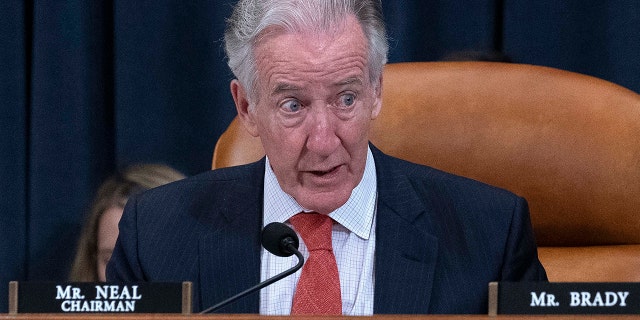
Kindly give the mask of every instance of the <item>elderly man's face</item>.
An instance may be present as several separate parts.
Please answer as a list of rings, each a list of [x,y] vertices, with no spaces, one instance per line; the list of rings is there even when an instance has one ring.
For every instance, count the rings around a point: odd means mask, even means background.
[[[246,112],[248,104],[244,90],[234,80],[232,90],[240,116],[251,134],[259,136],[281,187],[305,208],[327,214],[344,204],[362,177],[366,160],[370,122],[378,115],[381,105],[380,95],[381,81],[371,84],[368,67],[366,39],[356,19],[350,17],[343,26],[329,33],[316,34],[308,33],[278,33],[269,35],[259,43],[255,51],[258,70],[259,90],[255,110]]]

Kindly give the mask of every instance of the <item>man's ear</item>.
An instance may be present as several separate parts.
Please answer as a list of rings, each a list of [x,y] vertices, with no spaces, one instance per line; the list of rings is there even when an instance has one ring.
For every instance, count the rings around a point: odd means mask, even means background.
[[[377,84],[374,87],[375,98],[373,106],[371,113],[371,118],[372,120],[376,118],[379,114],[381,110],[382,105],[382,101],[383,79],[383,75],[381,74]]]
[[[241,85],[237,79],[233,79],[230,84],[230,90],[235,103],[236,108],[240,121],[242,122],[246,129],[252,136],[257,137],[258,135],[257,125],[254,112],[250,111],[250,103],[245,88]]]

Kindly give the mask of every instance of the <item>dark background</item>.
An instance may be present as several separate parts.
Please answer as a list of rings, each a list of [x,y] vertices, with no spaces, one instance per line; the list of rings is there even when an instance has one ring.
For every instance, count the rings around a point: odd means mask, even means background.
[[[7,312],[6,295],[9,280],[65,280],[83,219],[99,183],[117,168],[136,162],[158,162],[168,164],[189,175],[208,170],[215,142],[236,113],[227,87],[231,76],[224,58],[222,39],[225,18],[231,11],[233,0],[137,0],[65,1],[1,0],[0,8],[0,312]],[[549,66],[596,76],[640,92],[640,2],[635,0],[383,0],[391,44],[390,62],[443,60],[462,52],[472,51],[505,54],[514,62]]]

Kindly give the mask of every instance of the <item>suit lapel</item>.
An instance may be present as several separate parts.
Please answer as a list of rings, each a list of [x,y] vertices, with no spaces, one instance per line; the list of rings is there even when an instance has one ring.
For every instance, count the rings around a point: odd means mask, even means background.
[[[389,164],[393,160],[372,146],[378,177],[378,199],[376,233],[374,313],[397,314],[428,313],[438,248],[437,239],[425,230],[417,228],[413,222],[424,217],[428,209],[423,206],[419,196],[406,177]],[[260,282],[260,234],[262,223],[262,206],[264,167],[264,160],[250,166],[250,181],[228,183],[224,190],[214,190],[218,195],[209,209],[216,216],[211,223],[211,229],[203,234],[200,240],[200,303],[202,310],[222,301]],[[220,309],[220,313],[259,313],[259,294],[255,293]]]
[[[199,250],[200,266],[201,307],[205,309],[241,292],[259,283],[260,279],[260,238],[262,222],[262,181],[264,173],[264,159],[248,168],[251,172],[249,181],[233,181],[225,184],[225,188],[212,191],[221,195],[217,197],[215,204],[210,210],[214,216],[210,230],[204,232],[200,240]],[[257,314],[259,310],[259,293],[253,293],[222,308],[217,312],[224,313],[252,313]]]
[[[375,275],[375,290],[374,313],[395,314],[403,314],[428,313],[431,296],[438,246],[438,240],[427,231],[416,227],[415,222],[420,219],[425,219],[428,208],[424,207],[420,198],[406,176],[389,163],[392,159],[379,151],[372,146],[378,175],[378,199],[376,231]]]

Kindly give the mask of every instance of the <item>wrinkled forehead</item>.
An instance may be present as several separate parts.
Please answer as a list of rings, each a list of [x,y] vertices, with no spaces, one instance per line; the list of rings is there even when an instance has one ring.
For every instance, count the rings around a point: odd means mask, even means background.
[[[315,79],[320,79],[323,75],[331,77],[334,72],[338,73],[343,72],[350,73],[353,77],[353,71],[357,70],[363,77],[367,70],[367,44],[362,30],[356,20],[347,19],[344,24],[336,25],[332,30],[324,30],[317,32],[310,30],[292,31],[280,29],[274,29],[271,33],[264,37],[254,51],[259,81],[264,85],[275,77],[295,78],[296,74],[310,76]]]

